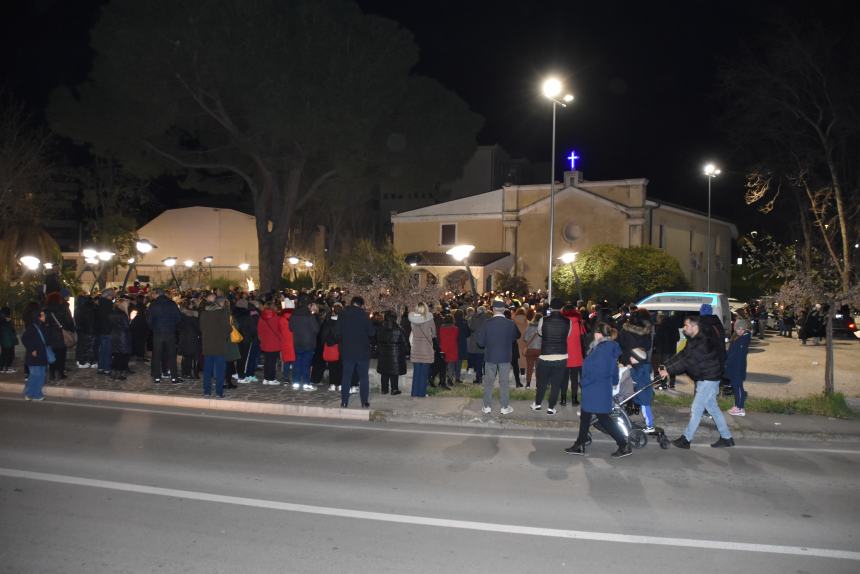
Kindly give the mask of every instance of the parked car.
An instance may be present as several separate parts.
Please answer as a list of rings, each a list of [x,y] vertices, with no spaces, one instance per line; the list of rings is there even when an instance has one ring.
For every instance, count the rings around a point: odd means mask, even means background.
[[[659,311],[673,312],[677,311],[685,314],[698,314],[701,305],[705,303],[712,305],[714,315],[719,316],[728,334],[732,330],[732,317],[728,297],[722,293],[694,292],[662,292],[645,297],[636,305],[654,312]]]

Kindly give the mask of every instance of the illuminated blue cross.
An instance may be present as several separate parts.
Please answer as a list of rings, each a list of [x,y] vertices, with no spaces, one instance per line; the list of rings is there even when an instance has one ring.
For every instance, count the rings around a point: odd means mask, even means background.
[[[576,153],[574,149],[566,159],[570,160],[571,166],[571,170],[575,172],[575,163],[577,159],[580,159],[580,156],[576,155]]]

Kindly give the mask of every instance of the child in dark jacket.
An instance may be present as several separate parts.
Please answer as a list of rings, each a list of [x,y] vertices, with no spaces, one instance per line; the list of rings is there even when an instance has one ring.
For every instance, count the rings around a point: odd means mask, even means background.
[[[735,324],[735,330],[736,336],[732,342],[727,354],[724,376],[730,380],[734,397],[735,405],[727,411],[731,416],[745,416],[744,404],[747,394],[743,387],[743,383],[746,376],[749,345],[752,337],[749,322],[743,319],[738,319]]]

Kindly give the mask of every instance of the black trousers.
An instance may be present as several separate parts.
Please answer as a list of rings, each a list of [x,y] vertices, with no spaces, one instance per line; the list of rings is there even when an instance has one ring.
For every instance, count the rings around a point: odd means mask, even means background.
[[[580,416],[580,423],[578,436],[576,440],[577,443],[584,444],[588,434],[592,419],[592,417],[596,417],[600,423],[609,433],[616,442],[619,447],[624,446],[627,442],[626,438],[621,432],[613,423],[608,413],[589,413],[583,410]]]
[[[555,361],[547,361],[539,359],[537,363],[537,382],[535,404],[542,404],[548,385],[550,388],[550,392],[548,404],[549,408],[555,408],[561,387],[567,380],[567,374],[566,359]]]
[[[184,378],[198,378],[200,370],[199,358],[194,355],[182,355],[181,372],[181,376]]]
[[[568,375],[571,391],[571,399],[574,404],[578,403],[579,382],[581,377],[582,367],[568,367]],[[566,399],[566,390],[567,384],[562,390],[562,399]]]
[[[9,368],[12,366],[14,359],[14,353],[15,347],[2,347],[2,351],[0,351],[0,368],[4,369]]]
[[[383,393],[388,392],[390,387],[391,391],[398,390],[398,375],[381,374],[381,388]]]
[[[65,375],[65,371],[67,350],[65,346],[60,347],[52,347],[56,358],[55,362],[49,366],[49,373],[50,379],[54,379],[59,375]]]
[[[277,380],[277,363],[280,353],[278,350],[273,352],[264,352],[264,380]]]
[[[177,343],[175,333],[159,334],[153,334],[153,347],[151,365],[151,376],[154,378],[161,378],[162,374],[169,372],[172,378],[177,378],[177,362],[176,347]]]
[[[129,371],[129,364],[130,354],[122,353],[114,353],[112,356],[112,370],[119,372]]]
[[[515,382],[516,387],[522,387],[521,379],[519,361],[519,352],[517,347],[515,343],[512,357],[511,364]]]

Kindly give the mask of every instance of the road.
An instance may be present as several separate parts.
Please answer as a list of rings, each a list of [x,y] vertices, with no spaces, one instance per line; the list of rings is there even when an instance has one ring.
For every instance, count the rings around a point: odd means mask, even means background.
[[[811,444],[762,442],[724,450],[708,448],[703,435],[691,451],[661,450],[652,444],[621,461],[608,458],[614,445],[600,438],[584,459],[562,453],[571,438],[548,431],[524,432],[458,428],[334,423],[63,402],[27,403],[0,396],[0,572],[28,573],[167,572],[494,572],[581,572],[610,568],[642,573],[659,572],[854,573],[860,570],[859,446],[855,443]]]

